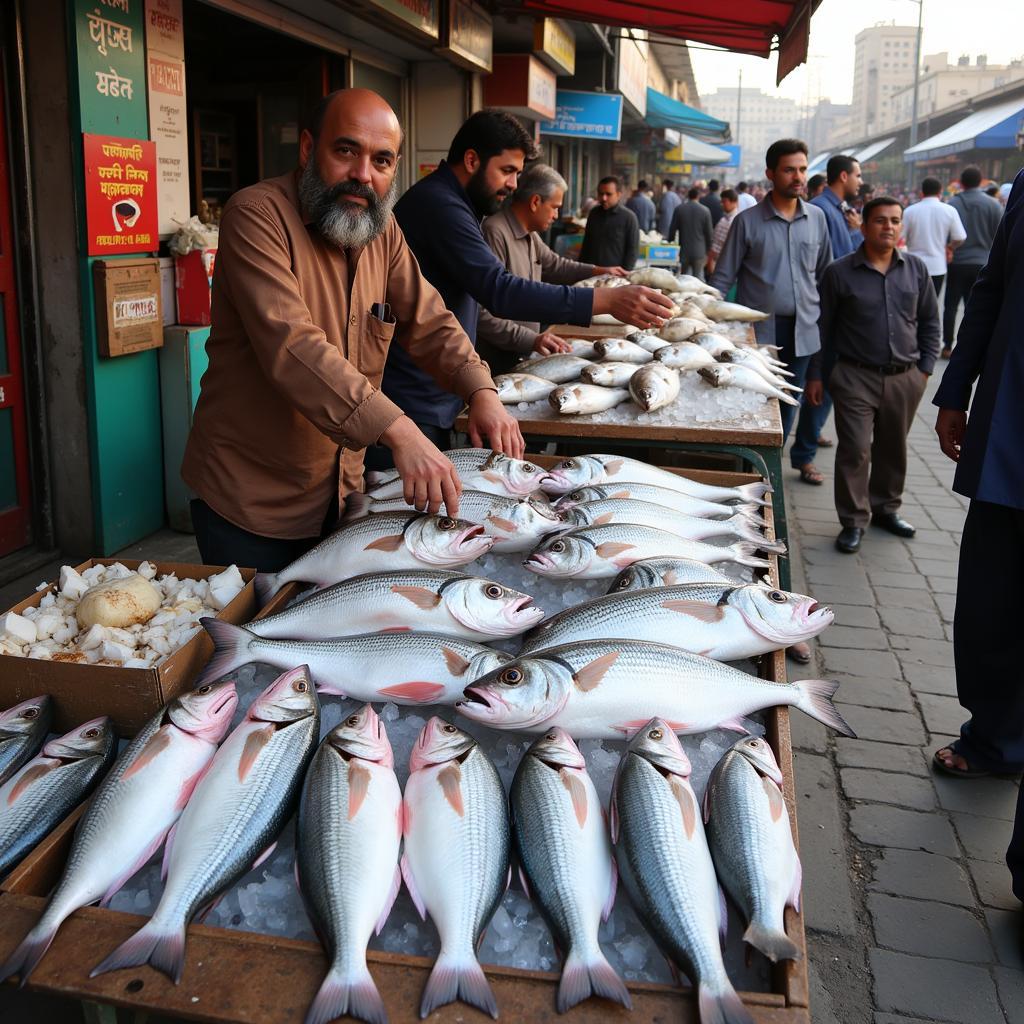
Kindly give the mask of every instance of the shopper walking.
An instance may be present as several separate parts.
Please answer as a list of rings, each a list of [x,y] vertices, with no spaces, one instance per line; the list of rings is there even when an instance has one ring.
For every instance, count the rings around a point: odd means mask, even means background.
[[[719,191],[720,185],[718,179],[710,179],[707,185],[707,193],[700,199],[700,203],[710,211],[712,219],[712,227],[716,226],[718,222],[724,214],[724,211],[720,200]]]
[[[633,270],[639,251],[639,225],[636,215],[621,202],[622,193],[620,179],[614,176],[607,176],[599,182],[597,190],[598,205],[592,208],[588,217],[580,255],[581,262],[604,266],[620,266],[628,270]]]
[[[906,438],[939,351],[940,327],[937,300],[924,261],[898,250],[903,208],[895,197],[881,196],[868,201],[863,208],[863,243],[855,252],[835,261],[825,272],[821,286],[821,351],[811,360],[805,399],[817,407],[823,400],[823,378],[827,380],[835,405],[837,437],[834,490],[836,511],[842,528],[835,545],[844,554],[858,551],[868,521],[900,537],[913,537],[916,529],[899,515],[907,463]]]
[[[648,194],[649,187],[646,180],[641,180],[631,196],[626,202],[626,207],[634,213],[637,218],[640,230],[646,232],[651,231],[654,227],[657,215],[655,204]]]
[[[904,213],[903,230],[907,252],[922,259],[928,268],[937,297],[940,293],[953,252],[966,240],[966,232],[955,206],[941,202],[942,184],[935,177],[927,177],[922,181],[920,201],[907,207]]]
[[[987,261],[1003,210],[998,201],[984,194],[980,187],[982,176],[979,167],[968,165],[960,174],[961,192],[951,198],[949,205],[958,213],[967,237],[954,252],[948,267],[943,315],[943,341],[942,358],[949,358],[953,349],[957,315],[961,301],[966,302],[978,274]]]
[[[663,190],[658,203],[658,211],[656,224],[658,233],[667,240],[674,212],[682,202],[682,198],[676,190],[674,181],[666,178],[662,183]]]
[[[724,245],[733,220],[739,211],[737,194],[733,189],[727,188],[721,191],[721,200],[723,208],[723,216],[714,228],[711,247],[708,256],[707,273],[711,274]]]
[[[713,240],[713,227],[711,211],[698,200],[700,193],[695,186],[688,190],[686,201],[680,204],[673,217],[667,240],[671,244],[678,236],[680,244],[680,272],[691,274],[703,280],[706,263]]]

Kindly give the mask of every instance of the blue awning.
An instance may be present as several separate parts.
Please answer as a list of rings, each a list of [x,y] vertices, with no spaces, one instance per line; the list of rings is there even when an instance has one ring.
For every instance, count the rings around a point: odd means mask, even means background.
[[[1017,133],[1024,130],[1024,100],[1018,98],[978,110],[943,131],[905,151],[904,158],[906,162],[924,161],[948,155],[975,149],[1015,149],[1017,144],[1016,139]]]
[[[729,136],[730,127],[728,122],[721,121],[655,90],[647,87],[647,109],[644,121],[653,128],[672,129],[694,136],[712,138],[716,141],[726,141]]]

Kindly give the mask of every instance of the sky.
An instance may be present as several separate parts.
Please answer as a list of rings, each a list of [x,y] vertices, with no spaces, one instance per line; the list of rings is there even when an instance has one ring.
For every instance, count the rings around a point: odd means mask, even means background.
[[[863,0],[854,6],[846,0],[824,0],[812,18],[808,62],[790,74],[778,88],[775,84],[776,56],[766,59],[690,48],[699,94],[704,95],[722,87],[735,87],[742,67],[744,88],[760,88],[769,94],[785,96],[811,106],[820,98],[843,104],[850,101],[854,58],[854,38],[861,29],[882,22],[916,26],[918,10],[915,0]],[[1005,64],[1024,55],[1024,4],[1016,0],[1002,0],[994,4],[983,4],[971,12],[961,0],[924,0],[922,55],[949,51],[951,64],[962,54],[970,54],[972,64],[977,53],[988,54],[989,64]]]

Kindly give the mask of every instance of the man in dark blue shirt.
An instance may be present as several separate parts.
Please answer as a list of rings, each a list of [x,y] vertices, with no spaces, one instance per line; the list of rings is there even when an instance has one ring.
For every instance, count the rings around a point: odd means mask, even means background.
[[[427,280],[434,285],[471,340],[475,342],[479,304],[498,317],[551,324],[570,323],[589,326],[592,316],[604,312],[640,328],[660,326],[670,315],[671,304],[660,292],[637,285],[603,290],[537,283],[511,274],[493,254],[482,233],[480,220],[500,209],[503,200],[514,191],[525,160],[536,155],[530,135],[514,117],[501,111],[483,110],[471,116],[459,130],[438,169],[411,187],[395,206],[394,215]],[[447,447],[449,434],[463,401],[439,388],[434,380],[417,367],[398,344],[390,348],[381,389],[441,448]],[[372,465],[380,467],[389,453],[373,452]]]

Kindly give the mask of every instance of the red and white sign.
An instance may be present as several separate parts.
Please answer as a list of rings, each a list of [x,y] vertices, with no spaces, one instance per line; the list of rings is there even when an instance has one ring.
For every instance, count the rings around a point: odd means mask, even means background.
[[[88,256],[135,253],[155,251],[159,248],[156,145],[151,141],[87,134],[83,135],[88,243]]]
[[[185,93],[185,66],[183,61],[170,59],[148,52],[148,87],[150,135],[157,147],[159,230],[161,235],[169,235],[188,220],[190,211],[188,161],[187,119]]]

